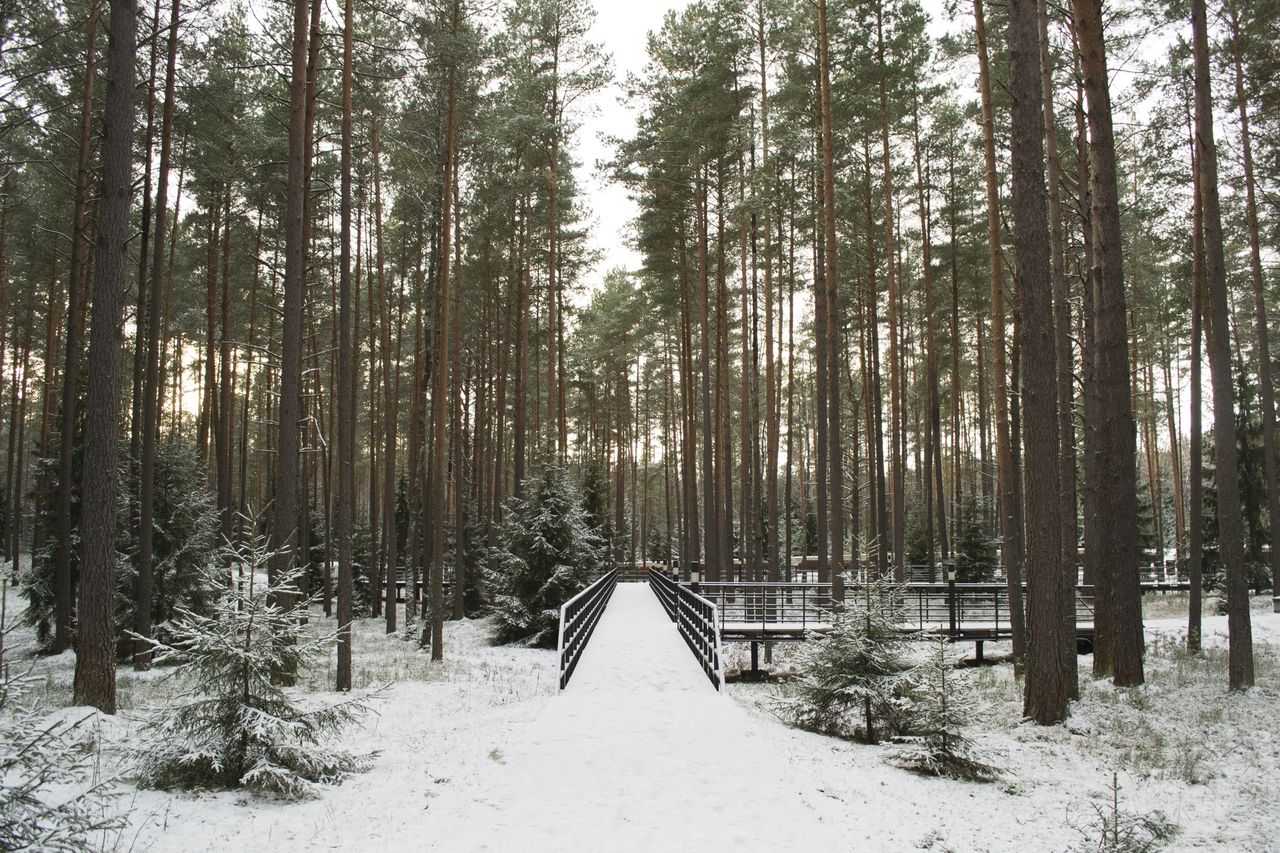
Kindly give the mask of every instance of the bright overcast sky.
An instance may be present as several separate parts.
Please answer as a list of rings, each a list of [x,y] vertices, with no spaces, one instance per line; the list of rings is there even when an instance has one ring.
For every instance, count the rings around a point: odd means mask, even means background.
[[[618,267],[636,271],[642,259],[630,246],[632,220],[637,210],[624,188],[612,182],[596,167],[597,161],[610,159],[614,153],[603,137],[630,138],[635,131],[635,115],[624,99],[624,83],[628,74],[640,71],[647,60],[647,34],[659,28],[667,11],[685,8],[691,0],[596,0],[596,21],[589,38],[603,46],[613,57],[614,83],[599,93],[584,111],[575,117],[581,124],[575,151],[581,163],[578,173],[594,220],[589,239],[591,246],[602,253],[601,261],[585,282],[589,290],[594,288],[608,270]],[[930,32],[935,35],[946,28],[942,0],[923,0],[923,5],[931,18]]]
[[[596,167],[597,161],[608,160],[614,153],[603,137],[631,138],[635,129],[634,114],[625,101],[624,82],[629,73],[638,72],[646,63],[647,33],[659,28],[667,11],[688,6],[688,0],[596,0],[597,19],[589,37],[603,46],[613,57],[614,83],[598,94],[586,114],[575,116],[582,123],[575,151],[582,164],[579,174],[595,222],[590,235],[591,246],[603,253],[602,260],[585,284],[593,288],[605,272],[615,267],[638,269],[641,257],[629,246],[630,223],[637,210],[624,188],[612,182]]]

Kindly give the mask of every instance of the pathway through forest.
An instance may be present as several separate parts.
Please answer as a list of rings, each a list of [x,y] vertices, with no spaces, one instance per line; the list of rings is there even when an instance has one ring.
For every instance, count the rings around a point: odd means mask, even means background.
[[[544,705],[537,717],[513,738],[485,778],[467,787],[474,794],[455,822],[459,835],[434,840],[452,850],[689,850],[841,849],[834,827],[823,822],[809,802],[823,795],[793,773],[781,738],[769,736],[775,727],[750,718],[742,708],[713,689],[646,584],[620,584],[585,651],[568,689]]]

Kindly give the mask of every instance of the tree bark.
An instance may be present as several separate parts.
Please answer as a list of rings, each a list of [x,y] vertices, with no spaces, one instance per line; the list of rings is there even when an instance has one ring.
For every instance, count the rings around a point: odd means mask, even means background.
[[[1131,399],[1126,300],[1112,118],[1100,0],[1074,0],[1074,21],[1088,111],[1093,243],[1095,270],[1091,271],[1094,292],[1093,305],[1094,348],[1093,381],[1097,397],[1095,432],[1095,471],[1099,479],[1094,489],[1095,513],[1106,522],[1097,526],[1097,603],[1112,612],[1114,673],[1099,672],[1095,665],[1095,675],[1113,674],[1116,685],[1129,686],[1143,683],[1143,636],[1138,566],[1136,479],[1136,431]]]
[[[135,63],[137,0],[111,0],[102,158],[103,170],[98,216],[89,365],[91,373],[86,404],[82,514],[80,529],[80,598],[74,692],[75,704],[95,706],[105,713],[114,714],[116,707],[116,650],[115,599],[116,525],[115,513],[118,475],[119,413],[118,377],[122,338],[121,326],[126,287],[125,274],[131,222]]]
[[[168,223],[167,199],[175,106],[176,70],[180,0],[172,0],[167,38],[165,84],[160,133],[161,141],[156,190],[154,237],[152,248],[150,298],[148,308],[146,355],[143,384],[140,481],[140,515],[134,631],[142,638],[150,637],[151,630],[155,453],[159,430],[159,384],[160,332],[163,321],[161,299],[162,268]],[[139,638],[134,645],[134,668],[141,670],[149,668],[151,661],[151,646]]]
[[[100,1],[91,0],[87,27],[74,214],[67,293],[67,328],[61,398],[58,485],[55,507],[55,635],[48,652],[56,654],[67,649],[72,645],[75,595],[71,566],[72,532],[71,504],[74,488],[74,456],[79,367],[83,326],[83,294],[88,243],[86,235],[90,177],[89,164],[93,115],[93,96],[97,55],[96,35],[99,19]]]
[[[294,0],[293,19],[288,166],[284,230],[285,236],[284,300],[281,324],[281,360],[272,501],[274,508],[270,540],[269,584],[276,584],[292,572],[296,564],[298,541],[298,467],[300,444],[300,399],[302,356],[302,326],[304,307],[306,263],[305,217],[306,97],[309,20],[308,0]],[[292,603],[281,596],[274,596],[274,603],[284,608]],[[282,679],[289,680],[293,674],[281,673]]]
[[[1026,640],[1022,601],[1022,540],[1018,522],[1018,473],[1015,467],[1011,441],[1006,357],[1003,253],[1001,243],[999,192],[994,143],[994,116],[983,0],[974,0],[977,46],[982,107],[989,249],[992,286],[991,343],[993,358],[993,390],[998,480],[1000,489],[999,512],[1002,558],[1010,600],[1010,620],[1012,628],[1014,665],[1021,665]]]
[[[1027,630],[1024,715],[1045,726],[1065,720],[1070,692],[1069,676],[1061,650],[1065,647],[1062,598],[1066,591],[1061,568],[1061,525],[1058,463],[1060,450],[1057,399],[1057,370],[1049,232],[1045,208],[1044,110],[1037,0],[1010,0],[1008,35],[1012,104],[1012,163],[1014,234],[1021,303],[1022,394],[1024,415],[1026,468],[1037,473],[1026,482]]]
[[[1251,126],[1245,92],[1241,42],[1237,7],[1234,1],[1229,4],[1235,91],[1240,125],[1240,141],[1246,192],[1246,215],[1249,238],[1250,273],[1253,293],[1257,364],[1262,417],[1262,427],[1270,541],[1270,558],[1273,594],[1280,602],[1280,474],[1277,470],[1276,408],[1262,265],[1256,185]]]
[[[1230,321],[1218,181],[1217,154],[1214,133],[1205,0],[1191,0],[1195,78],[1195,137],[1200,180],[1199,193],[1202,207],[1206,281],[1208,341],[1213,398],[1219,549],[1226,582],[1229,644],[1228,666],[1230,690],[1246,689],[1254,684],[1254,671],[1247,577],[1244,562],[1242,521],[1231,363]]]

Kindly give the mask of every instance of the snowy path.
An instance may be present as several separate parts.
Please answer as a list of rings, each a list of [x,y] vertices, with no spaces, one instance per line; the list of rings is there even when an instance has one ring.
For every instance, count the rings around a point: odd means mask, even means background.
[[[713,690],[647,584],[620,584],[585,651],[567,691],[547,702],[525,730],[516,732],[486,775],[452,794],[464,802],[437,802],[432,812],[461,810],[448,818],[449,837],[433,839],[441,850],[596,851],[842,849],[846,846],[805,800],[823,796],[794,775],[783,744],[763,731],[739,706]]]

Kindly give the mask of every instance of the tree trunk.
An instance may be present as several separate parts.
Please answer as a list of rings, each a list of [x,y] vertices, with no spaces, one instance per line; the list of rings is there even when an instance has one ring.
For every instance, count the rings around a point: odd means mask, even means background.
[[[1001,245],[999,194],[994,142],[994,117],[983,0],[974,0],[978,60],[979,64],[986,178],[988,234],[992,285],[991,343],[993,358],[993,389],[998,479],[1000,488],[999,511],[1002,560],[1010,599],[1010,619],[1013,635],[1013,655],[1017,667],[1023,658],[1026,637],[1022,605],[1022,542],[1018,522],[1018,478],[1011,441],[1006,360],[1003,252]]]
[[[355,359],[353,354],[351,248],[352,197],[351,176],[353,139],[352,128],[352,95],[354,20],[354,0],[343,0],[343,51],[341,78],[340,224],[339,250],[337,466],[338,471],[336,526],[338,565],[336,616],[338,626],[336,676],[336,690],[349,691],[352,686],[352,533],[354,510]]]
[[[448,80],[441,204],[440,287],[434,386],[432,397],[434,493],[433,512],[436,520],[433,536],[430,587],[431,618],[429,626],[432,661],[443,660],[444,593],[443,588],[444,566],[446,487],[446,432],[448,413],[446,402],[450,394],[449,358],[450,350],[450,278],[452,227],[452,211],[455,147],[455,122],[457,71],[456,65],[450,65]],[[453,0],[451,30],[456,36],[461,16],[460,0]]]
[[[58,482],[55,509],[55,635],[48,652],[55,654],[70,648],[72,643],[75,593],[71,568],[72,530],[72,496],[75,488],[73,460],[74,456],[79,369],[83,324],[83,293],[88,242],[85,234],[89,199],[91,135],[93,115],[93,96],[97,55],[96,37],[100,6],[99,0],[91,0],[87,27],[80,123],[80,132],[70,264],[67,292],[67,328],[61,398]]]
[[[274,509],[270,540],[269,584],[277,584],[295,568],[298,543],[298,467],[300,443],[300,393],[302,374],[302,326],[304,306],[306,263],[305,219],[306,101],[309,7],[307,0],[294,0],[291,69],[289,142],[285,215],[285,253],[279,394],[272,501]],[[276,596],[274,602],[277,606],[288,606],[292,603]],[[282,679],[291,680],[292,673],[280,673]]]
[[[1270,556],[1273,595],[1280,601],[1280,475],[1277,470],[1276,411],[1266,303],[1264,293],[1264,275],[1262,265],[1251,127],[1245,92],[1241,42],[1236,2],[1229,4],[1229,15],[1232,38],[1235,93],[1240,123],[1240,141],[1244,172],[1251,280],[1253,293],[1256,345],[1255,360],[1257,364],[1262,414],[1262,428],[1271,552]]]
[[[1201,179],[1194,133],[1191,133],[1191,154],[1194,185],[1192,227],[1192,280],[1190,333],[1191,337],[1189,422],[1189,518],[1188,547],[1189,597],[1187,647],[1189,652],[1199,653],[1201,649],[1202,623],[1203,543],[1203,484],[1204,480],[1202,412],[1203,408],[1202,393],[1202,327],[1205,281]]]
[[[112,715],[116,707],[116,627],[115,623],[116,501],[118,473],[119,408],[118,379],[122,337],[121,326],[126,286],[125,275],[131,226],[135,61],[137,0],[111,0],[102,158],[103,170],[98,216],[89,365],[91,374],[88,388],[84,442],[84,466],[80,536],[80,598],[74,692],[75,704],[94,706]]]
[[[1099,479],[1093,495],[1098,518],[1107,520],[1097,527],[1097,603],[1112,610],[1115,684],[1125,687],[1143,683],[1143,636],[1138,564],[1136,485],[1136,433],[1130,393],[1127,317],[1112,119],[1100,0],[1074,0],[1074,21],[1088,110],[1093,241],[1096,270],[1093,274],[1094,382],[1097,398],[1095,433],[1096,469]]]
[[[1066,591],[1061,568],[1061,529],[1059,478],[1059,428],[1057,404],[1057,368],[1049,232],[1045,208],[1044,106],[1041,72],[1037,0],[1010,0],[1008,37],[1012,104],[1012,164],[1014,231],[1021,303],[1022,394],[1025,417],[1025,449],[1027,469],[1037,473],[1026,482],[1027,631],[1024,715],[1045,726],[1065,720],[1070,692],[1069,677],[1061,651],[1065,646],[1062,598]]]
[[[142,639],[151,635],[155,452],[159,431],[159,383],[160,333],[163,320],[161,309],[161,273],[168,223],[167,197],[175,106],[176,65],[180,0],[172,0],[167,38],[164,100],[160,131],[161,143],[156,192],[154,238],[152,245],[151,278],[147,328],[146,357],[143,386],[140,481],[140,512],[134,632]],[[139,638],[134,644],[134,668],[140,670],[150,668],[151,646]]]
[[[897,272],[895,240],[893,189],[885,57],[881,6],[877,6],[876,33],[878,62],[881,68],[878,82],[881,119],[881,134],[883,179],[882,183],[885,209],[885,249],[887,284],[889,345],[888,349],[890,392],[890,475],[892,494],[892,527],[891,538],[896,582],[902,583],[907,580],[906,547],[905,472],[906,461],[901,453],[903,428],[902,418],[904,402],[901,395],[903,384],[903,355],[899,332],[899,313],[900,297]]]
[[[1200,179],[1199,193],[1202,207],[1207,294],[1207,327],[1213,398],[1219,549],[1226,581],[1229,645],[1228,667],[1230,688],[1235,691],[1253,686],[1254,671],[1247,577],[1244,562],[1242,520],[1231,365],[1230,320],[1218,182],[1217,153],[1214,134],[1205,0],[1191,0],[1195,78],[1195,99],[1197,162]]]

